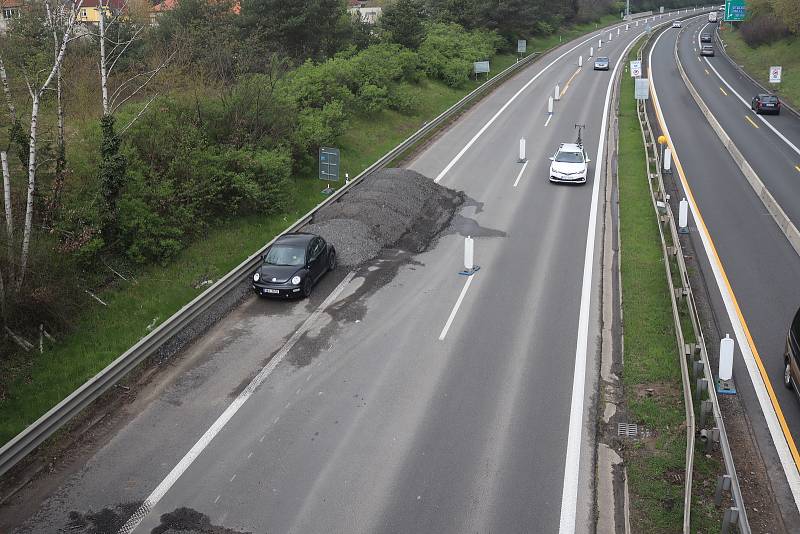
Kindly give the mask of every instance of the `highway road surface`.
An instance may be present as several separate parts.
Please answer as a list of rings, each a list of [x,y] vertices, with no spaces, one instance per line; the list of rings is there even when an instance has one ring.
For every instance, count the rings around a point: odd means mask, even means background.
[[[700,33],[716,34],[716,27],[701,16],[684,25],[683,31],[669,30],[658,38],[651,55],[651,78],[660,115],[679,160],[676,172],[680,195],[689,198],[692,204],[691,237],[708,289],[718,336],[731,335],[737,342],[734,376],[738,393],[752,425],[785,525],[791,531],[797,523],[797,505],[800,501],[800,477],[797,470],[799,458],[795,444],[800,436],[800,404],[795,393],[783,387],[783,350],[789,323],[800,305],[800,258],[762,203],[693,100],[678,71],[675,53],[692,83],[716,119],[795,225],[800,224],[800,120],[785,109],[780,116],[758,116],[750,110],[750,99],[762,90],[740,73],[720,51],[721,44],[715,36],[716,57],[700,58]]]
[[[76,519],[122,526],[119,532],[148,532],[168,517],[194,517],[238,532],[590,532],[593,519],[593,396],[596,389],[600,306],[600,227],[597,222],[605,185],[605,129],[613,76],[633,39],[645,29],[632,23],[629,31],[604,30],[602,54],[611,57],[611,72],[592,71],[588,47],[597,47],[599,32],[568,44],[535,61],[469,111],[418,155],[409,167],[471,198],[449,232],[431,250],[413,257],[401,251],[389,251],[364,268],[327,277],[309,302],[286,303],[250,299],[212,329],[177,363],[170,379],[152,388],[129,408],[129,421],[73,467],[74,473],[32,510],[24,495],[3,512],[2,526],[24,532],[52,531],[75,524]],[[548,160],[561,142],[575,142],[575,124],[586,124],[583,139],[591,160],[588,185],[575,187],[548,183]],[[477,274],[460,276],[465,235],[475,236]],[[559,83],[562,95],[551,118],[547,113],[547,100]],[[517,162],[519,138],[527,138],[527,163]]]

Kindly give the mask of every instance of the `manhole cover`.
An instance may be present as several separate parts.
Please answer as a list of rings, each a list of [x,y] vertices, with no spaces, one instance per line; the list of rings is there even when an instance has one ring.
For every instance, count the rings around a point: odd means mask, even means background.
[[[636,437],[638,433],[638,429],[636,424],[628,423],[618,423],[618,436],[629,437]]]

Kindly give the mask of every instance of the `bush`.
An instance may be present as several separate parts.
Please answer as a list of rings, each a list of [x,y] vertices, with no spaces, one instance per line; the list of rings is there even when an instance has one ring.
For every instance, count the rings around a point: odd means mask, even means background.
[[[419,48],[420,61],[423,68],[429,77],[440,80],[452,87],[458,87],[468,80],[471,72],[473,62],[477,61],[486,60],[493,56],[503,43],[502,38],[494,32],[482,30],[466,31],[460,26],[456,24],[433,23],[429,25],[426,37]]]
[[[789,36],[790,32],[789,29],[783,21],[774,14],[766,14],[755,17],[740,24],[740,32],[744,41],[751,47],[755,47],[760,45],[773,43]]]

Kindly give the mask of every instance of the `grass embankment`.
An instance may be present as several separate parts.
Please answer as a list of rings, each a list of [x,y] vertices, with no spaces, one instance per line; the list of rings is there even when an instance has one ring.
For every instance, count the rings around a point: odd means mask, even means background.
[[[620,265],[622,281],[624,344],[624,381],[627,408],[631,419],[650,433],[624,451],[631,501],[631,522],[635,531],[657,533],[678,532],[682,523],[686,441],[686,428],[679,355],[676,340],[667,278],[664,266],[657,219],[653,209],[647,180],[646,153],[643,144],[633,95],[634,81],[623,75],[620,97],[619,122],[619,207],[621,243]],[[713,493],[714,472],[718,467],[714,458],[708,458],[698,449],[695,459],[694,490],[692,516],[693,531],[710,532],[718,530],[721,513],[715,510],[709,495],[709,487]],[[629,59],[636,59],[635,49]]]
[[[800,38],[796,37],[784,39],[775,43],[752,48],[744,41],[738,31],[730,31],[727,25],[723,25],[722,37],[727,45],[727,53],[752,76],[767,87],[775,90],[783,99],[796,108],[800,106]],[[775,86],[769,84],[769,67],[775,65],[782,66],[782,83]]]
[[[99,292],[99,297],[107,303],[107,307],[91,301],[91,307],[75,323],[75,332],[47,349],[43,355],[5,362],[0,373],[0,384],[7,395],[0,399],[0,446],[8,441],[148,333],[147,326],[160,324],[206,288],[195,288],[203,280],[216,280],[324,199],[319,192],[325,185],[313,176],[295,177],[289,209],[285,213],[266,217],[246,217],[215,226],[202,240],[192,244],[167,265],[149,267],[135,274],[131,282]],[[416,111],[410,116],[387,110],[371,116],[353,118],[338,144],[341,151],[341,170],[353,177],[428,121],[449,107],[485,80],[469,82],[465,87],[454,89],[437,82],[425,81],[415,88]],[[516,61],[516,54],[499,54],[491,60],[491,77]],[[528,52],[541,51],[559,43],[559,36],[529,41]],[[562,32],[563,41],[594,30],[595,23],[587,23]],[[617,20],[612,15],[597,22],[601,26]]]

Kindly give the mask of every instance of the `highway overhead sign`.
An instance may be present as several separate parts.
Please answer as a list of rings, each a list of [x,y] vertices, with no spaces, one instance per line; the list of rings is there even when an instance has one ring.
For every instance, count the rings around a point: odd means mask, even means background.
[[[744,21],[746,14],[746,9],[745,0],[726,0],[725,2],[724,21]]]
[[[782,71],[782,66],[771,66],[769,73],[769,82],[772,83],[777,84],[781,83]]]
[[[642,69],[641,60],[634,60],[630,62],[630,68],[631,76],[635,78],[640,78],[642,75]]]

